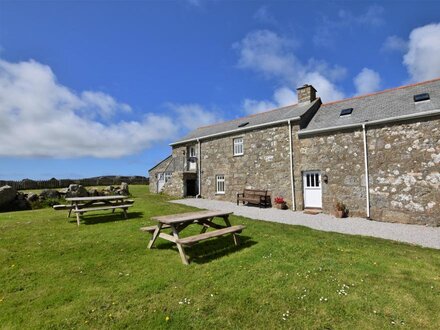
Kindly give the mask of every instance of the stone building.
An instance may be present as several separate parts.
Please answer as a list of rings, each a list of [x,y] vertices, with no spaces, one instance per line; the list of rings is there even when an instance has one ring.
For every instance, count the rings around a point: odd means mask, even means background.
[[[245,188],[266,189],[271,192],[272,199],[279,196],[287,200],[290,208],[294,210],[309,208],[320,209],[328,213],[333,212],[336,202],[343,202],[349,210],[349,214],[383,221],[413,223],[440,226],[440,79],[434,80],[324,104],[316,96],[316,90],[309,85],[298,88],[298,104],[210,126],[200,127],[172,144],[172,155],[149,171],[152,183],[163,175],[168,177],[160,188],[166,193],[179,197],[194,196],[212,199],[235,201],[237,193]],[[151,191],[159,191],[157,182]]]

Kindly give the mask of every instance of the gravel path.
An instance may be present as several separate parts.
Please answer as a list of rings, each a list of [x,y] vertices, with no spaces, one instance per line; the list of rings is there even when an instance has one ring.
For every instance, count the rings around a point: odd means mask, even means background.
[[[319,230],[347,234],[369,236],[399,241],[431,248],[440,249],[440,227],[432,227],[373,221],[362,218],[356,218],[352,217],[343,219],[338,219],[332,216],[324,214],[314,215],[310,215],[299,212],[292,212],[288,210],[281,210],[273,208],[261,209],[257,207],[238,206],[234,203],[202,199],[181,199],[172,202],[182,204],[204,209],[230,211],[237,215],[259,220],[289,224],[294,225],[300,225]]]

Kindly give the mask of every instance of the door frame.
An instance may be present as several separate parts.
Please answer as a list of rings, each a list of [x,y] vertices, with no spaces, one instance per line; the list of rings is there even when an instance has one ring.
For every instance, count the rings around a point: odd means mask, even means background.
[[[304,209],[311,208],[322,209],[322,175],[320,170],[307,170],[302,172],[303,194],[303,205]],[[312,202],[313,205],[307,205],[306,190],[309,192],[314,191],[319,195],[319,203],[315,203],[318,199],[316,195],[316,201]],[[309,178],[309,184],[307,184],[307,175],[311,175]],[[318,175],[318,177],[315,176]],[[318,179],[318,181],[315,180]]]

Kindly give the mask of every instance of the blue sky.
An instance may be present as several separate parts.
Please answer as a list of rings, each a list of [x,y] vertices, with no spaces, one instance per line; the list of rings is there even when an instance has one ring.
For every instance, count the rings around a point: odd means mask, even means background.
[[[440,1],[384,1],[378,2],[356,1],[226,1],[186,1],[59,1],[0,1],[0,179],[34,179],[86,177],[100,175],[147,175],[147,170],[170,153],[169,143],[197,126],[234,118],[296,102],[295,88],[305,83],[313,83],[324,102],[440,77]]]

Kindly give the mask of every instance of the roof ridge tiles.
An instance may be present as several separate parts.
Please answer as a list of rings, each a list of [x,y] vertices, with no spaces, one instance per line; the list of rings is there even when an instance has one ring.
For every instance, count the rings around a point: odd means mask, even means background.
[[[406,85],[401,86],[387,89],[380,91],[361,95],[355,96],[348,98],[340,100],[332,101],[333,102],[324,103],[320,106],[326,106],[351,100],[363,98],[376,95],[394,91],[397,90],[408,88],[426,84],[438,81],[440,81],[440,78],[436,78],[429,80],[425,81]]]

